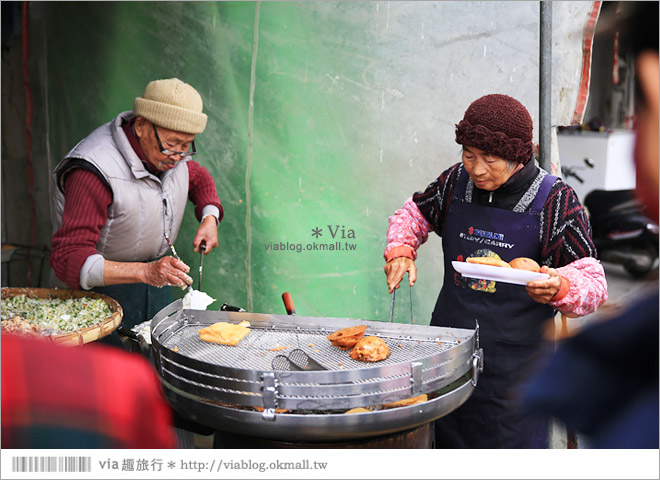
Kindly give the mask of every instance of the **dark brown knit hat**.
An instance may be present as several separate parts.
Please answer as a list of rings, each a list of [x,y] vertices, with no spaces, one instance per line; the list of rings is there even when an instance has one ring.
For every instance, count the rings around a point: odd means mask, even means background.
[[[528,111],[520,102],[510,96],[499,94],[490,94],[475,100],[467,109],[463,119],[456,126],[456,142],[463,145],[473,146],[491,154],[508,160],[526,164],[531,159],[533,148],[532,142],[533,130],[533,123]]]

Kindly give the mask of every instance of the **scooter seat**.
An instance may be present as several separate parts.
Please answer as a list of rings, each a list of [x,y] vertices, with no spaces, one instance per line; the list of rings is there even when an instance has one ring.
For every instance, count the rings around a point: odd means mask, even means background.
[[[585,197],[584,204],[592,217],[598,217],[612,212],[612,210],[629,210],[631,213],[640,211],[641,205],[637,199],[634,190],[594,190]]]

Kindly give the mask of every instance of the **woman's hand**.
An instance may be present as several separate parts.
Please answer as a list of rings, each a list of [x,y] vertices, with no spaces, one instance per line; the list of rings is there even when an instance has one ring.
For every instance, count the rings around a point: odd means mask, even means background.
[[[407,257],[398,257],[391,260],[385,265],[384,270],[387,276],[387,282],[389,289],[389,293],[392,293],[395,288],[399,288],[399,285],[405,273],[408,272],[409,278],[409,285],[413,286],[416,280],[416,273],[417,269],[413,260]]]
[[[158,260],[144,264],[145,267],[143,283],[158,287],[171,285],[184,288],[193,283],[193,279],[186,274],[191,270],[185,263],[170,256],[166,256]]]
[[[529,282],[526,286],[526,290],[530,297],[536,302],[546,304],[558,293],[561,287],[561,278],[558,274],[556,269],[543,265],[541,268],[540,273],[546,273],[550,275],[550,278],[544,280],[540,280]]]

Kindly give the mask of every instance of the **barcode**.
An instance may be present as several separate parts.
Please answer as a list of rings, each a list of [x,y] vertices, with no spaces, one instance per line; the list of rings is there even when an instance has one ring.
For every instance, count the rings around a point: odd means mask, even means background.
[[[76,457],[33,456],[23,456],[19,457],[12,457],[12,472],[91,472],[91,457],[80,456]]]

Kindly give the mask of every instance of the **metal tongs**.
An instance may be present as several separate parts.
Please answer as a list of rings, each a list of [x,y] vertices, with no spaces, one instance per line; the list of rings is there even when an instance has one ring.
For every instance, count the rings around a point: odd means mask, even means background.
[[[390,313],[390,323],[394,322],[393,321],[394,312],[395,298],[395,294],[397,289],[395,288],[392,292],[391,310]],[[413,315],[412,292],[412,286],[409,286],[409,290],[410,312],[410,324],[414,323],[413,319]]]
[[[290,352],[288,356],[280,354],[274,357],[271,363],[273,370],[284,371],[305,371],[326,370],[326,368],[320,364],[301,349],[295,349]]]

